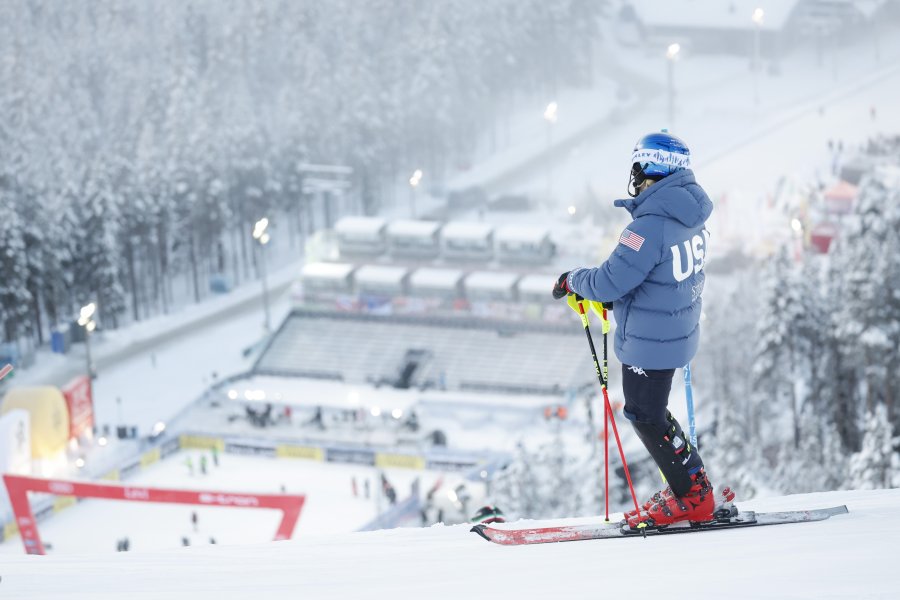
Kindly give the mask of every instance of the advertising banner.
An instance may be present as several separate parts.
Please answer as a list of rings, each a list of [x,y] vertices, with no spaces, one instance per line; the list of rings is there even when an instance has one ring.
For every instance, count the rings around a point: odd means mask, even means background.
[[[101,483],[32,478],[7,474],[3,476],[20,534],[27,554],[46,554],[28,499],[28,492],[53,494],[64,497],[54,504],[55,509],[68,503],[75,502],[75,498],[100,498],[110,500],[220,506],[243,508],[276,509],[283,513],[274,537],[275,540],[290,539],[305,501],[305,495],[235,493],[229,492],[168,489]]]
[[[69,410],[70,426],[69,437],[77,439],[86,431],[91,432],[94,425],[94,416],[91,381],[87,376],[83,375],[73,379],[61,390],[66,401]]]

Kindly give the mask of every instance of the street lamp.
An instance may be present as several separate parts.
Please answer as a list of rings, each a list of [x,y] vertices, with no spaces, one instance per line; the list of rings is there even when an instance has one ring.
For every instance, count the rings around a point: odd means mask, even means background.
[[[552,197],[553,189],[553,160],[552,156],[553,138],[553,125],[558,121],[558,102],[552,101],[546,106],[543,117],[547,124],[547,148],[546,152],[547,158],[547,198],[549,202]]]
[[[668,103],[668,122],[670,130],[674,128],[675,115],[674,100],[675,93],[674,88],[674,65],[681,48],[679,43],[673,43],[668,46],[666,54],[667,60]]]
[[[96,311],[96,304],[92,302],[82,307],[79,313],[79,317],[77,321],[78,325],[84,327],[85,331],[86,362],[87,372],[89,379],[93,380],[95,376],[91,358],[90,341],[91,334],[96,328],[96,323],[92,318]]]
[[[547,120],[551,124],[555,124],[558,119],[558,103],[554,101],[548,104],[545,110],[543,115],[545,120]]]
[[[755,25],[754,30],[754,46],[753,69],[754,102],[755,106],[759,104],[758,80],[760,67],[760,34],[765,14],[763,8],[756,8],[752,14],[752,20]]]
[[[270,221],[265,217],[255,222],[252,234],[253,238],[260,244],[260,265],[262,281],[265,317],[265,330],[267,333],[271,331],[269,302],[267,282],[267,276],[265,256],[265,246],[270,240],[270,234],[266,231]]]
[[[414,220],[416,217],[416,197],[417,189],[423,177],[423,171],[420,169],[416,169],[409,180],[410,188],[410,198],[411,216]]]

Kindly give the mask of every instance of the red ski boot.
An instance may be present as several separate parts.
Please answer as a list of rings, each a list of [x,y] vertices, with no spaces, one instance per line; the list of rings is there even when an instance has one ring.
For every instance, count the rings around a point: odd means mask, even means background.
[[[673,496],[670,486],[666,486],[666,488],[655,493],[646,501],[641,505],[639,510],[635,509],[630,510],[623,513],[623,517],[626,521],[642,512],[646,512],[654,505],[663,503]]]
[[[693,484],[688,493],[680,498],[673,495],[661,503],[655,504],[647,510],[628,519],[627,523],[632,530],[641,527],[664,527],[675,523],[687,521],[695,523],[708,522],[714,519],[714,507],[715,501],[712,485],[708,482],[705,471],[701,470],[692,476]]]

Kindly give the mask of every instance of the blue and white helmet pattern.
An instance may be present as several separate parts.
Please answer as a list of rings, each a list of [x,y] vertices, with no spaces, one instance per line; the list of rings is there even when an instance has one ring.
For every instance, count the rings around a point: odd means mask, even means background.
[[[646,178],[656,179],[665,177],[676,172],[690,167],[690,152],[686,144],[679,138],[664,131],[663,132],[647,134],[636,142],[632,155],[632,164],[639,164]]]

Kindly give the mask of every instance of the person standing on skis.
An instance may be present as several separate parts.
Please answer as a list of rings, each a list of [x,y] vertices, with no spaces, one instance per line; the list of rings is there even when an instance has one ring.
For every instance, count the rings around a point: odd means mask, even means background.
[[[590,300],[613,303],[616,325],[614,351],[622,363],[624,413],[668,482],[668,488],[656,493],[640,509],[624,513],[628,525],[661,527],[680,521],[703,522],[713,520],[714,504],[713,491],[700,456],[666,406],[675,370],[688,364],[698,347],[705,260],[710,236],[704,225],[714,205],[696,181],[690,166],[690,151],[682,140],[664,131],[643,136],[634,146],[628,192],[631,198],[613,203],[628,210],[633,219],[621,235],[613,254],[599,267],[575,269],[561,274],[552,291],[556,300],[573,293]]]

